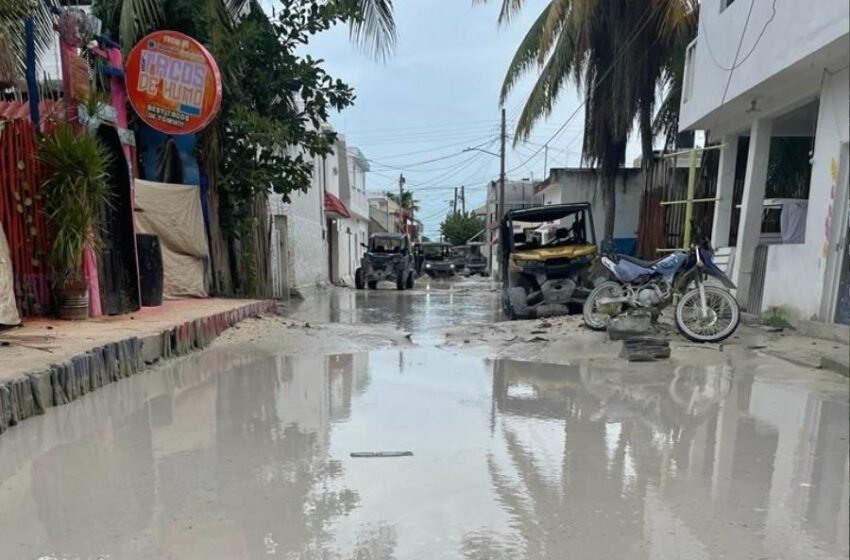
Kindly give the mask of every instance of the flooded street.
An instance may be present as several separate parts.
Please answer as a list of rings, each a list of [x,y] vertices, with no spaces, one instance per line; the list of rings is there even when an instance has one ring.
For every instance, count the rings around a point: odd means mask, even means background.
[[[763,368],[740,368],[725,358],[694,368],[663,362],[644,367],[600,365],[591,360],[569,365],[493,359],[462,350],[415,344],[352,353],[292,352],[246,338],[247,327],[220,344],[111,385],[5,432],[0,439],[0,557],[20,559],[329,559],[334,560],[471,559],[839,559],[848,557],[848,393],[844,380],[810,383]],[[496,293],[419,290],[410,293],[335,291],[294,305],[290,317],[317,323],[375,323],[416,332],[443,325],[492,321],[498,312]],[[411,457],[354,458],[359,452],[411,452]],[[283,340],[289,330],[265,333]]]

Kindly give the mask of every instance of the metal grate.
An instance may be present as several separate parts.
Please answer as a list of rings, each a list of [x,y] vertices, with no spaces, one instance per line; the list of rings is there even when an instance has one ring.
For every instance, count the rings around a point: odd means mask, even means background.
[[[756,314],[761,312],[767,263],[768,245],[758,245],[755,250],[752,275],[750,282],[748,296],[746,302],[746,311]]]

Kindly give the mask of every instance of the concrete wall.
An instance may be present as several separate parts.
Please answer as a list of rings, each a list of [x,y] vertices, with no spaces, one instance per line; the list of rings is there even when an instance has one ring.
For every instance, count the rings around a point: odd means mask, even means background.
[[[811,2],[796,0],[773,0],[737,1],[724,8],[728,0],[704,0],[700,7],[700,25],[692,56],[685,68],[686,79],[680,117],[680,128],[707,128],[712,129],[736,126],[735,118],[720,122],[712,113],[723,101],[725,106],[740,97],[735,109],[743,115],[755,98],[762,114],[773,109],[783,109],[778,100],[816,94],[823,67],[840,68],[829,63],[833,57],[846,56],[850,26],[850,7],[846,0],[818,0]],[[737,63],[734,57],[743,33],[743,38]],[[730,117],[727,106],[719,117]],[[744,29],[751,3],[752,13]],[[727,80],[730,86],[724,96]],[[787,95],[790,91],[800,95]]]
[[[287,216],[287,230],[289,278],[291,288],[302,290],[314,288],[328,281],[328,267],[327,248],[324,237],[325,223],[323,209],[323,197],[320,174],[321,161],[317,160],[311,187],[306,193],[292,193],[290,203],[283,203],[281,195],[271,195],[270,200],[270,207],[272,214]]]
[[[827,224],[837,220],[837,212],[842,205],[847,206],[846,192],[843,201],[834,200],[837,177],[832,176],[840,167],[848,164],[840,158],[842,145],[850,140],[848,129],[850,94],[850,70],[846,69],[824,80],[818,114],[805,239],[805,243],[790,245],[773,245],[769,247],[762,309],[772,306],[783,306],[797,313],[801,319],[819,318],[821,305],[827,260],[826,256],[830,245],[827,235],[839,233],[828,232]]]
[[[605,217],[606,205],[599,182],[600,176],[590,169],[577,169],[573,168],[561,169],[554,168],[550,173],[549,184],[541,192],[544,204],[590,202],[593,208],[593,219],[598,243],[604,238]],[[614,231],[614,237],[618,239],[636,238],[638,225],[641,195],[643,186],[642,176],[639,169],[628,168],[623,170],[617,180],[616,201],[616,217]]]

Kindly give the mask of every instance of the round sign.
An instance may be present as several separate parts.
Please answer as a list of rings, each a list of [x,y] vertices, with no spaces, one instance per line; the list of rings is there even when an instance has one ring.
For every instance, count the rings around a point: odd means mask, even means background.
[[[220,74],[216,63],[210,53],[195,39],[178,32],[164,30],[154,32],[141,39],[131,50],[125,64],[125,85],[130,103],[135,111],[145,123],[154,129],[167,134],[188,134],[196,132],[206,126],[220,109],[222,91]]]

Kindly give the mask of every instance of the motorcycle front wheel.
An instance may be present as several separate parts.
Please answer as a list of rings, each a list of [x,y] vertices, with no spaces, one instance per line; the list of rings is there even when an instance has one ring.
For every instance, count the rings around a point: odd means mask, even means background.
[[[720,342],[732,334],[736,329],[740,321],[740,309],[736,299],[726,290],[713,286],[704,285],[706,308],[706,314],[703,315],[699,288],[694,288],[686,292],[681,298],[676,308],[675,318],[678,330],[687,338],[696,342]]]
[[[610,319],[622,313],[623,303],[608,303],[600,304],[598,300],[608,298],[616,299],[624,297],[624,290],[622,285],[617,282],[611,281],[606,281],[597,285],[588,296],[583,305],[583,317],[585,325],[590,329],[600,331],[606,329]]]

